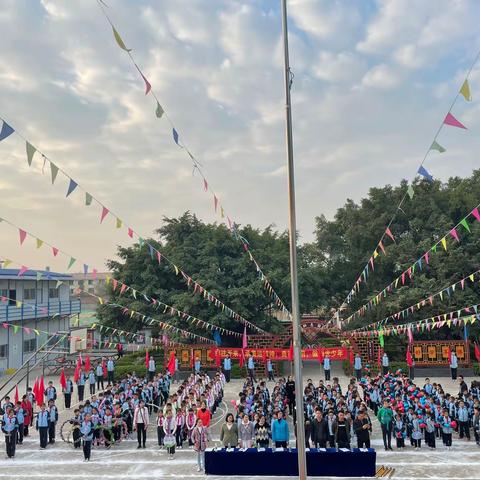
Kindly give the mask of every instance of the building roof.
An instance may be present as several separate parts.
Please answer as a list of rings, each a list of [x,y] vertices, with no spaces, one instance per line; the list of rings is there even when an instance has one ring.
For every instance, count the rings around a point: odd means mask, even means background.
[[[72,273],[72,276],[71,274],[73,280],[105,280],[107,276],[111,275],[111,273],[109,272],[96,272],[95,274],[92,272],[88,272],[87,274],[81,273]]]
[[[63,281],[72,280],[72,276],[68,274],[62,273],[58,273],[50,271],[44,270],[27,270],[23,275],[19,277],[18,274],[20,270],[18,269],[0,269],[0,280],[37,280],[37,272],[41,272],[42,276],[41,280]]]

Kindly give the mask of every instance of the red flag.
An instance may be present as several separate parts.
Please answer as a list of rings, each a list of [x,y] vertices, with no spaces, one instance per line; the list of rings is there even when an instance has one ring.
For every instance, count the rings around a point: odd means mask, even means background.
[[[173,351],[170,353],[170,357],[167,366],[167,368],[172,376],[175,372],[175,354]]]
[[[64,368],[62,368],[60,378],[60,384],[62,388],[62,389],[66,389],[67,383],[66,384],[66,379],[65,375]]]
[[[242,368],[244,366],[245,360],[244,354],[244,350],[242,349],[239,359],[240,368]]]
[[[45,393],[44,379],[42,375],[40,378],[38,390],[39,395],[37,398],[37,403],[38,405],[42,405],[44,402],[44,391]]]
[[[91,364],[89,356],[87,355],[85,358],[85,371],[88,372],[89,372],[91,368]]]
[[[480,349],[479,345],[475,342],[474,346],[474,350],[475,356],[477,361],[480,362]]]
[[[106,378],[107,378],[108,374],[106,365],[105,361],[102,361],[102,365],[103,377]]]
[[[293,361],[294,355],[293,346],[293,342],[290,343],[289,352],[289,356],[288,354],[289,361]]]
[[[411,348],[407,348],[406,357],[406,361],[408,366],[411,367],[413,366],[413,360],[410,349]]]
[[[354,354],[353,349],[350,349],[349,360],[351,365],[353,366],[354,364]]]
[[[262,349],[262,360],[266,365],[267,359],[267,354],[266,349]]]
[[[32,391],[36,400],[38,397],[38,377],[36,377],[35,380],[34,385],[32,389]],[[38,400],[37,403],[38,405]]]
[[[324,359],[323,355],[323,351],[320,347],[318,350],[318,360],[320,364],[322,364]]]
[[[242,340],[242,349],[247,349],[248,345],[248,339],[247,334],[246,327],[245,325]]]
[[[150,358],[148,349],[146,349],[145,356],[145,363],[147,370],[149,366],[149,364]]]
[[[19,403],[19,395],[18,388],[18,384],[16,385],[15,394],[15,400],[14,398],[15,403],[16,405],[18,401]]]
[[[80,376],[81,363],[81,359],[80,356],[77,360],[73,378],[76,383],[78,381]]]

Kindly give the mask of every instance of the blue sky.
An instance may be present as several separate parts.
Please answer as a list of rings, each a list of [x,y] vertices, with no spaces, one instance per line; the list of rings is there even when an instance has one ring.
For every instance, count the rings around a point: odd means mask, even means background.
[[[295,78],[292,92],[297,189],[298,225],[303,240],[312,240],[315,216],[325,214],[329,219],[348,197],[358,201],[373,186],[399,183],[402,178],[411,179],[480,45],[480,3],[476,1],[428,0],[362,1],[289,0],[291,63]],[[110,28],[94,0],[2,0],[0,23],[2,50],[0,66],[0,113],[54,161],[146,237],[161,225],[163,215],[176,216],[189,209],[205,221],[221,221],[197,176],[193,177],[189,160],[173,143],[168,122],[155,118],[153,98],[144,95],[144,86],[125,53],[116,46]],[[282,230],[287,222],[280,3],[275,0],[166,0],[148,1],[107,0],[108,12],[192,152],[201,160],[207,177],[229,214],[238,223],[264,227],[272,223]],[[100,227],[98,210],[85,208],[78,190],[65,200],[66,182],[60,178],[53,187],[38,158],[31,169],[26,164],[23,142],[13,136],[0,144],[0,215],[101,270],[118,245],[130,243],[125,231],[117,231],[109,219]],[[429,157],[425,166],[435,177],[466,176],[479,166],[479,65],[471,75],[473,103],[459,102],[453,112],[470,130],[446,129],[438,140],[448,152]],[[34,267],[65,269],[69,259],[53,257],[27,240],[19,249],[17,232],[0,223],[0,254]]]

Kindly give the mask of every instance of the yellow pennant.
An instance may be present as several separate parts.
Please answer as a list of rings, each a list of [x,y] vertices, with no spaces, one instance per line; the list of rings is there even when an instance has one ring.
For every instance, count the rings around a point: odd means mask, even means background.
[[[174,264],[174,268],[177,276],[179,274],[179,270],[177,266]]]
[[[469,277],[469,278],[473,283],[474,281],[474,274],[471,274]]]
[[[117,217],[116,220],[116,228],[119,229],[121,228],[123,223],[121,219]]]
[[[36,248],[39,249],[41,248],[44,242],[41,239],[37,238],[36,241]]]
[[[442,245],[445,251],[447,250],[447,246],[446,239],[444,236],[441,240]]]
[[[17,300],[16,302],[16,306],[17,308],[21,308],[22,304],[22,302]]]
[[[112,24],[113,33],[116,41],[119,47],[128,52],[129,52],[132,50],[127,48],[123,40],[113,25]]]
[[[374,259],[376,259],[378,256],[379,255],[376,249],[375,250],[373,254]]]
[[[471,101],[472,99],[468,79],[465,79],[465,80],[460,90],[460,94],[462,94],[466,101]]]

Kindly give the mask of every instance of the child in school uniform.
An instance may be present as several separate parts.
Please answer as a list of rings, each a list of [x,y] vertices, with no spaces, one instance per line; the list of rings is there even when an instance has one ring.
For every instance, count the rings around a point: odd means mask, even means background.
[[[175,435],[176,439],[176,446],[181,449],[183,448],[183,438],[185,422],[185,414],[183,410],[179,409],[176,414],[176,425],[177,423]]]
[[[84,461],[90,461],[92,444],[94,432],[94,426],[91,420],[91,414],[86,414],[85,418],[80,427],[80,433],[81,431],[83,445]]]
[[[198,466],[197,471],[200,472],[204,470],[205,466],[205,451],[207,447],[208,439],[207,429],[203,426],[202,421],[199,417],[196,421],[196,425],[192,433],[192,438],[194,445],[194,449],[197,453],[197,460]]]
[[[425,441],[429,448],[434,449],[436,448],[435,437],[435,429],[436,431],[435,423],[434,414],[433,412],[426,416],[425,421]]]
[[[396,445],[398,449],[402,448],[401,449],[405,448],[406,426],[400,414],[397,414],[394,422],[393,429],[396,440]]]
[[[94,370],[93,371],[93,367],[88,374],[89,386],[90,396],[95,395],[96,378]]]
[[[413,412],[412,419],[412,435],[411,433],[414,448],[417,450],[421,448],[422,431],[420,425],[421,422],[416,412]]]
[[[49,400],[48,405],[49,403],[48,413],[49,411],[49,431],[48,429],[49,443],[51,444],[55,443],[55,432],[56,426],[58,419],[58,411],[56,406],[54,400]]]
[[[171,410],[166,411],[166,416],[163,423],[163,429],[165,434],[164,439],[164,444],[167,449],[169,455],[169,459],[173,459],[175,452],[175,445],[176,421]]]
[[[36,430],[39,431],[40,443],[40,448],[44,450],[47,446],[48,441],[49,421],[49,413],[46,408],[46,405],[43,403],[41,406],[41,410],[37,414],[36,426]]]
[[[12,459],[15,455],[17,439],[18,426],[18,422],[13,408],[8,408],[6,413],[4,414],[2,422],[2,430],[5,435],[5,441],[7,457]]]
[[[21,445],[23,444],[24,432],[24,428],[23,428],[25,420],[24,411],[22,407],[21,408],[21,403],[20,401],[16,403],[15,411],[15,415],[17,419],[18,427],[17,432],[17,444]]]
[[[74,416],[69,422],[72,426],[72,430],[73,444],[75,449],[80,448],[81,444],[81,436],[80,427],[83,420],[80,414],[80,410],[78,408],[74,410]]]
[[[193,408],[189,408],[185,421],[188,443],[190,447],[193,446],[192,435],[193,430],[195,427],[197,418],[195,412]]]
[[[442,437],[443,443],[449,451],[451,449],[452,441],[452,437],[454,426],[448,414],[448,410],[444,410],[441,421],[442,431]]]
[[[162,410],[160,409],[159,408],[157,415],[157,430],[158,444],[161,448],[164,446],[164,442],[165,432],[163,428],[165,418]]]

